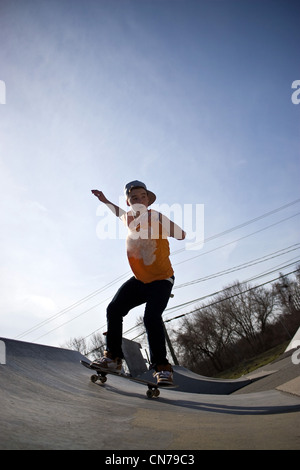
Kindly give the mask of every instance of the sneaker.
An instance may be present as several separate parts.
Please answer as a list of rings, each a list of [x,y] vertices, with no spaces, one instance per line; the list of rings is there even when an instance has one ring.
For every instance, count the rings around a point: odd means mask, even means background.
[[[90,366],[92,369],[94,365],[94,367],[104,372],[109,371],[121,374],[122,370],[122,360],[119,358],[115,358],[113,359],[109,351],[104,351],[104,356],[100,358],[93,361]]]
[[[157,370],[154,376],[157,380],[157,385],[173,385],[173,370],[171,365],[169,364],[165,364],[156,367]]]

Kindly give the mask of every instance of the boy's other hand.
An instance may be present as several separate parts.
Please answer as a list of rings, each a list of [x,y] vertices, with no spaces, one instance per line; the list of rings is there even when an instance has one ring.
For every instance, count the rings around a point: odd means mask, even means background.
[[[105,203],[109,202],[108,201],[103,192],[98,190],[91,190],[91,191],[101,202]]]

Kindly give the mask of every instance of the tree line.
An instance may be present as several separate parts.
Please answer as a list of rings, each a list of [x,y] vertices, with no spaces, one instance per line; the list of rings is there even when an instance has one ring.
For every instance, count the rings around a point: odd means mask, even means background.
[[[275,346],[293,337],[300,324],[300,265],[292,280],[281,274],[278,281],[273,283],[271,287],[261,286],[254,286],[237,282],[231,284],[213,298],[209,303],[199,305],[192,315],[186,315],[181,321],[180,326],[173,330],[171,334],[173,346],[179,363],[196,372],[205,375],[214,375]]]

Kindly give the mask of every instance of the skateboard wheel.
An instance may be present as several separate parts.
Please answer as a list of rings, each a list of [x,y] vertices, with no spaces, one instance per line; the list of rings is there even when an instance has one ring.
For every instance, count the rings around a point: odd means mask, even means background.
[[[152,398],[153,396],[153,391],[149,389],[150,390],[147,390],[146,394],[148,398]]]
[[[105,376],[101,377],[100,378],[101,383],[105,383],[107,381],[107,377]]]
[[[154,391],[153,389],[153,395],[156,399],[160,394],[160,390],[159,389],[155,389]]]
[[[96,383],[98,379],[98,376],[96,375],[92,375],[91,377],[91,381],[94,383]]]

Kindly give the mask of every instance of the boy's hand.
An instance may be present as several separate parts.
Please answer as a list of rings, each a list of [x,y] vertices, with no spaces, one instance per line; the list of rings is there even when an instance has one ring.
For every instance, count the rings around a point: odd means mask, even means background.
[[[118,217],[120,217],[124,214],[126,214],[126,212],[122,209],[108,200],[105,196],[102,191],[96,190],[91,190],[91,191],[102,203],[106,204],[109,209]]]
[[[105,196],[102,191],[97,190],[93,190],[91,191],[101,202],[106,203],[108,202],[107,198]]]

